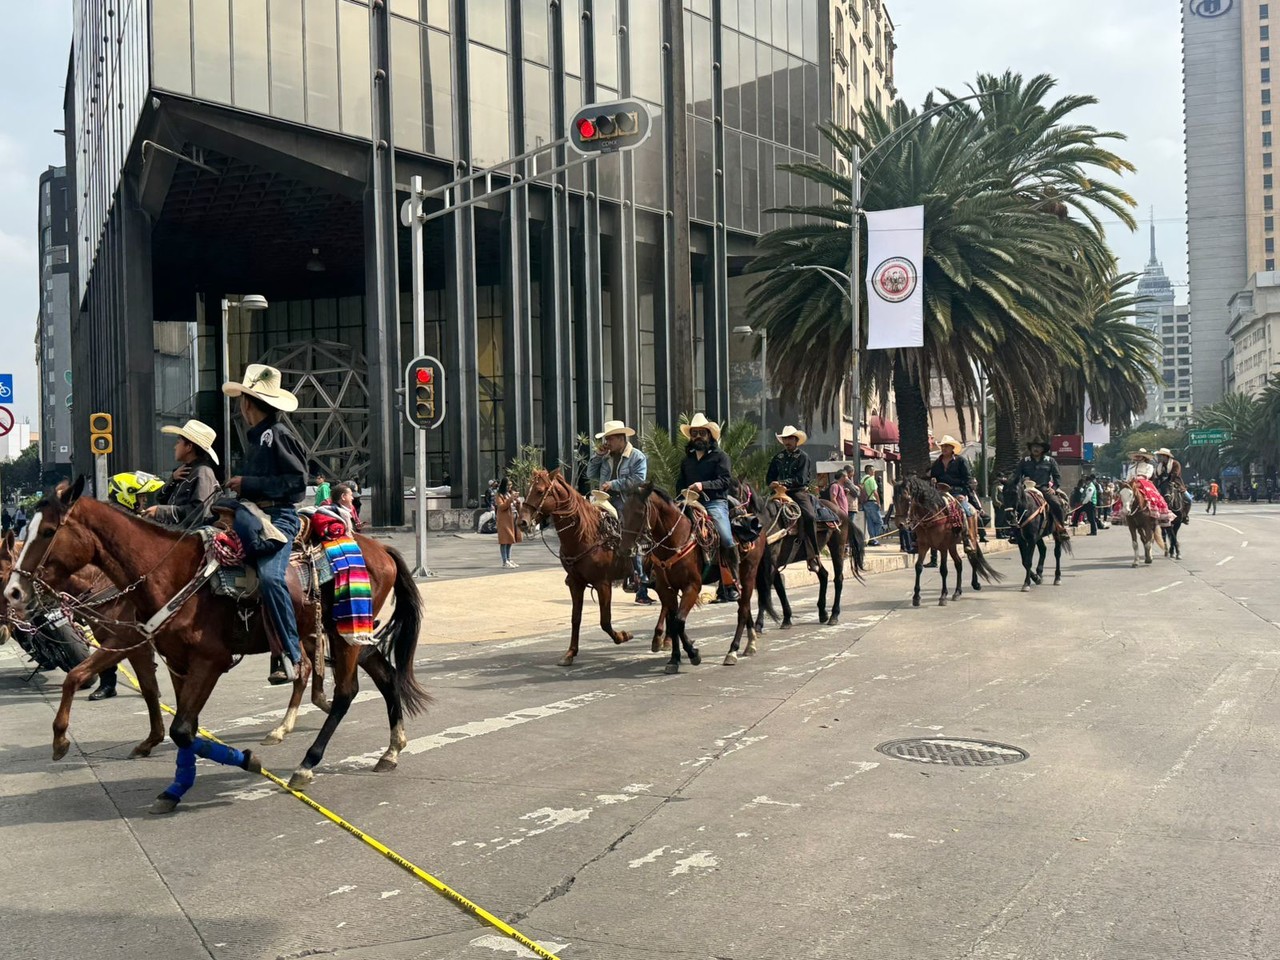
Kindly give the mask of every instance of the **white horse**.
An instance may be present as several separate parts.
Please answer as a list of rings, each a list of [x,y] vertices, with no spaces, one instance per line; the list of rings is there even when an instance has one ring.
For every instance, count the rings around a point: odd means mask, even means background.
[[[1139,566],[1139,544],[1140,540],[1145,553],[1144,564],[1152,564],[1152,543],[1157,542],[1167,557],[1168,547],[1164,540],[1160,524],[1156,516],[1150,510],[1146,499],[1139,488],[1133,487],[1127,482],[1122,482],[1119,487],[1118,494],[1121,504],[1121,515],[1131,535],[1134,556],[1132,567]]]

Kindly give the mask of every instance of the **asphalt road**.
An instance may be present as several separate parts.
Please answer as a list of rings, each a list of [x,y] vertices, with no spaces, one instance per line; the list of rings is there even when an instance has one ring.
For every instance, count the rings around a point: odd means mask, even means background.
[[[869,960],[1154,960],[1177,956],[1223,960],[1280,957],[1276,710],[1280,644],[1280,507],[1240,506],[1196,518],[1183,537],[1184,558],[1132,569],[1127,535],[1118,529],[1078,540],[1061,585],[1020,594],[1015,554],[993,560],[1008,581],[938,608],[935,571],[927,571],[924,607],[909,607],[910,574],[893,572],[848,589],[842,626],[820,627],[805,590],[795,630],[767,632],[758,657],[720,666],[728,638],[723,607],[695,610],[691,630],[707,655],[702,665],[668,677],[646,644],[617,648],[590,630],[575,668],[556,667],[564,633],[422,647],[419,672],[438,700],[428,716],[413,722],[399,772],[376,776],[368,768],[387,740],[382,704],[362,698],[335,739],[311,795],[569,960],[853,958]],[[146,761],[124,759],[146,724],[136,695],[75,707],[72,752],[58,764],[49,760],[52,683],[24,685],[11,647],[0,648],[0,852],[0,957],[295,958],[478,960],[525,954],[301,804],[246,773],[208,766],[176,815],[156,819],[144,809],[173,773],[171,744]],[[224,679],[202,721],[237,745],[253,745],[273,724],[283,696],[262,682],[266,664],[249,662]],[[1025,762],[991,767],[957,767],[889,759],[876,745],[905,737],[984,738],[1026,750]],[[320,717],[309,712],[286,744],[262,749],[267,765],[285,774],[300,760]],[[493,592],[493,605],[513,602],[514,576]]]

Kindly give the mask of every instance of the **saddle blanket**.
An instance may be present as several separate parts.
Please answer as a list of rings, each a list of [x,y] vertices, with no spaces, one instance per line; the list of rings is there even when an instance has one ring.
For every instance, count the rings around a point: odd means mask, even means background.
[[[374,643],[374,615],[371,583],[360,547],[352,537],[344,536],[324,541],[324,550],[334,574],[334,594],[333,617],[338,634],[349,644],[369,645]]]

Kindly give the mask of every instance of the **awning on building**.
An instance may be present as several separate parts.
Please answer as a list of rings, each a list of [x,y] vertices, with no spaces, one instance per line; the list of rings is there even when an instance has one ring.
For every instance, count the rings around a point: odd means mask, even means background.
[[[890,444],[898,444],[900,441],[898,425],[894,421],[890,421],[881,416],[871,416],[869,422],[871,441],[873,445]]]

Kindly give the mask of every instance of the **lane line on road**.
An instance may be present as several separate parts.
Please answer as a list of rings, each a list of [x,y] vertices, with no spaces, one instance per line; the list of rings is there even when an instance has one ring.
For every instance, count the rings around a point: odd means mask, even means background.
[[[1179,580],[1163,586],[1146,592],[1140,595],[1151,595],[1160,593],[1177,586],[1181,585],[1185,581]]]
[[[1249,543],[1250,542],[1246,539],[1241,542],[1241,547],[1242,549],[1247,547]]]
[[[1228,556],[1217,562],[1216,566],[1221,566],[1234,559],[1234,555],[1228,555]]]
[[[1231,530],[1241,536],[1245,536],[1245,531],[1223,522],[1206,518],[1202,518],[1203,522],[1221,526]]]
[[[432,875],[302,792],[290,788],[287,783],[264,767],[261,771],[261,775],[317,812],[452,902],[463,910],[545,960],[561,960],[556,954],[531,939]],[[122,664],[119,669],[135,689],[141,692],[139,684],[133,674]],[[199,735],[218,743],[225,743],[204,728],[198,728]],[[163,702],[159,705],[168,714],[177,715],[173,708]],[[556,949],[564,949],[557,944]]]

